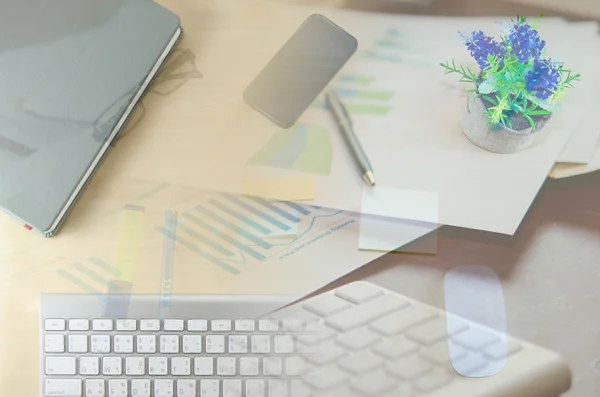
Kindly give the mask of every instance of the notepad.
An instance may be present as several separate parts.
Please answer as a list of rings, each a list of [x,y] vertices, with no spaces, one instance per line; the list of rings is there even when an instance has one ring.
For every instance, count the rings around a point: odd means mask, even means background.
[[[293,201],[312,200],[315,196],[315,182],[314,178],[306,177],[294,177],[290,178],[268,179],[243,179],[243,193],[246,195],[260,197],[273,200],[288,201]]]

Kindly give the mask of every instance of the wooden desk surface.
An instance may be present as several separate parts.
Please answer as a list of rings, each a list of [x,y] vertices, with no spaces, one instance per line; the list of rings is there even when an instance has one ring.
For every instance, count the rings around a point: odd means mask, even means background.
[[[495,270],[504,281],[510,333],[561,352],[570,361],[575,380],[569,397],[600,395],[600,322],[595,317],[600,301],[600,275],[597,269],[600,248],[600,173],[582,177],[547,183],[519,231],[513,238],[443,226],[438,234],[439,250],[436,256],[389,255],[338,281],[337,285],[360,279],[366,279],[434,305],[443,306],[442,281],[446,270],[457,266],[472,264],[489,266]],[[8,395],[37,396],[37,363],[38,352],[37,333],[37,298],[41,292],[56,292],[52,280],[35,273],[43,265],[56,266],[57,260],[47,258],[49,263],[25,261],[10,265],[0,251],[1,277],[19,268],[31,273],[33,283],[13,282],[3,283],[0,328],[4,340],[0,344],[0,389]],[[74,237],[88,224],[97,220],[94,214],[111,209],[112,203],[103,203],[89,199],[96,192],[117,191],[129,189],[112,177],[119,165],[116,157],[109,157],[73,212],[57,245],[71,250],[86,251],[86,247],[73,245],[79,240]],[[375,1],[367,8],[379,11],[402,11],[435,15],[474,15],[557,14],[539,9],[495,1],[473,0],[437,0],[430,8],[424,9],[378,6]],[[35,237],[15,238],[16,227],[3,225],[0,229],[0,247],[18,247],[21,252],[37,248],[39,242]],[[111,227],[99,233],[99,241],[112,241]],[[360,4],[355,0],[348,0],[353,8],[365,8],[366,1]],[[148,255],[160,258],[160,252],[149,250]],[[214,1],[196,0],[214,5]]]

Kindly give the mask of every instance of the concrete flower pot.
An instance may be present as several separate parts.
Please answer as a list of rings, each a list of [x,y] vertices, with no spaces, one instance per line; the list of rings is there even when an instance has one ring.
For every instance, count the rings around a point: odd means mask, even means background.
[[[523,150],[532,145],[535,137],[547,124],[551,120],[551,115],[541,116],[534,117],[535,133],[532,129],[528,121],[522,116],[514,116],[511,120],[513,129],[500,125],[488,125],[488,119],[486,113],[488,106],[482,99],[477,97],[475,93],[470,93],[462,122],[463,133],[472,143],[491,152],[505,154],[515,153]]]

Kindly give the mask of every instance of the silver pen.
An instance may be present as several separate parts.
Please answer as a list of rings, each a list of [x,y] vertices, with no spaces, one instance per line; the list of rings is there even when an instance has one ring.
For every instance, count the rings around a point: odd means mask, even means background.
[[[345,107],[332,88],[325,92],[326,100],[330,111],[334,117],[341,131],[345,135],[346,140],[359,167],[363,178],[370,186],[374,186],[375,182],[374,173],[371,165],[354,131],[351,119]]]

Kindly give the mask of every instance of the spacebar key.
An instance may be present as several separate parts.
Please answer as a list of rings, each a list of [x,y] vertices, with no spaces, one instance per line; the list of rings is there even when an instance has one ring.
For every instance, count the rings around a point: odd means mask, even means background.
[[[82,385],[81,380],[77,379],[47,379],[45,386],[45,397],[82,397]]]
[[[331,316],[325,320],[326,324],[339,330],[344,332],[351,329],[364,325],[382,316],[409,306],[410,302],[400,297],[392,295],[384,295],[375,299],[347,310],[338,313]]]

